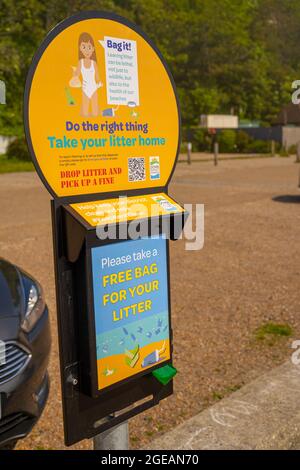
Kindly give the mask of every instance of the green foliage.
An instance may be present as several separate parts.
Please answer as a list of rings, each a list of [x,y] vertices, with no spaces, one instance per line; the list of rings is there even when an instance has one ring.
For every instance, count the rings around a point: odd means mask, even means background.
[[[288,150],[289,155],[293,155],[297,154],[297,145],[291,145]]]
[[[219,133],[218,137],[219,145],[219,149],[221,153],[232,153],[236,151],[236,132],[232,130],[224,130]]]
[[[212,138],[209,134],[207,129],[196,127],[191,127],[187,128],[182,128],[182,140],[185,144],[182,147],[183,152],[187,152],[187,142],[192,142],[192,152],[203,152],[211,150],[212,142]]]
[[[244,153],[248,152],[249,146],[253,139],[251,138],[247,132],[240,130],[238,130],[236,136],[236,148],[239,154],[240,153]]]
[[[182,154],[187,153],[187,142],[183,142],[182,140],[180,147],[180,153]]]
[[[248,133],[242,130],[229,130],[223,130],[218,132],[216,137],[219,144],[219,149],[220,153],[254,153],[263,154],[271,152],[271,144],[269,141],[257,140],[253,139]],[[196,127],[192,127],[190,128],[183,128],[182,139],[181,153],[187,153],[187,142],[192,142],[192,152],[211,152],[213,144],[213,136],[209,133],[207,129]]]
[[[249,153],[270,153],[271,151],[271,145],[269,141],[259,140],[253,140],[253,141],[249,143],[248,150]]]
[[[24,137],[22,137],[24,136],[13,139],[9,144],[6,153],[8,159],[12,159],[16,158],[23,161],[31,161],[31,158],[28,151],[26,141]]]
[[[193,132],[193,151],[203,152],[204,151],[210,151],[212,143],[212,140],[210,135],[209,135],[207,130],[199,128],[195,128]]]
[[[289,151],[283,147],[282,147],[279,152],[279,156],[282,157],[289,157]]]
[[[270,339],[271,336],[274,340],[274,338],[279,337],[287,337],[292,335],[292,328],[287,324],[279,324],[271,322],[268,322],[259,327],[255,332],[255,336],[257,340],[261,340]]]
[[[0,107],[0,134],[21,136],[23,132],[22,119],[22,108],[24,85],[28,69],[34,53],[44,37],[58,22],[76,12],[84,10],[105,10],[115,12],[124,16],[140,25],[161,50],[174,76],[178,91],[184,126],[198,126],[200,114],[235,112],[242,118],[255,119],[270,125],[282,105],[290,101],[291,82],[300,75],[300,50],[299,46],[300,0],[89,0],[2,0],[0,11],[0,79],[5,81],[7,88],[7,105]],[[237,149],[246,149],[249,144],[244,136],[236,136]],[[198,136],[197,143],[200,150],[210,145],[207,136]],[[232,143],[233,135],[222,136],[222,146],[229,148]]]
[[[29,171],[33,171],[34,169],[32,162],[26,161],[22,161],[16,158],[12,158],[8,159],[9,158],[5,155],[0,155],[0,174],[3,173],[11,173]]]

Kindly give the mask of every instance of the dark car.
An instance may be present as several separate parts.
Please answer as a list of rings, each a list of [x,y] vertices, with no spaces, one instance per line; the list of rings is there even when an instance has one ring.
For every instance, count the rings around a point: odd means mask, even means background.
[[[48,309],[44,300],[42,290],[38,282],[22,270],[0,258],[0,448],[13,448],[18,439],[25,437],[31,430],[41,415],[46,403],[49,391],[49,381],[47,369],[51,342]]]

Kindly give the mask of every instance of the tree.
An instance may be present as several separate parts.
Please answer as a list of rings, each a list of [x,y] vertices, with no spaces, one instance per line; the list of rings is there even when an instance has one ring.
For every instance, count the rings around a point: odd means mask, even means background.
[[[106,10],[118,13],[137,23],[159,47],[172,72],[178,89],[184,126],[198,125],[200,114],[236,112],[241,117],[259,120],[269,126],[281,107],[289,101],[292,81],[300,77],[300,50],[298,46],[300,38],[300,0],[210,0],[68,0],[64,2],[60,0],[0,0],[0,79],[5,81],[7,90],[7,106],[0,106],[0,133],[22,134],[22,107],[24,86],[27,72],[34,53],[48,31],[64,18],[80,10]]]

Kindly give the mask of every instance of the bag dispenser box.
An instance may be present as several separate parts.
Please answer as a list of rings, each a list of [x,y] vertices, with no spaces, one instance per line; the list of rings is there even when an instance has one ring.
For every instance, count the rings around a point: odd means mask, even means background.
[[[63,206],[67,257],[74,266],[74,280],[76,287],[75,309],[81,331],[85,331],[89,335],[81,335],[80,340],[82,352],[80,368],[85,391],[93,396],[98,396],[103,391],[122,383],[150,373],[153,369],[171,362],[171,327],[169,295],[168,239],[171,231],[181,232],[187,214],[182,207],[165,194],[157,193],[145,195],[69,204]]]
[[[111,13],[94,11],[78,13],[61,22],[49,32],[33,58],[26,81],[24,100],[24,125],[28,147],[37,172],[52,197],[51,201],[58,332],[65,442],[69,445],[94,436],[154,406],[172,394],[176,370],[172,365],[172,331],[170,301],[169,243],[179,238],[188,214],[183,207],[168,195],[168,186],[174,170],[180,147],[180,111],[174,81],[161,53],[141,29],[126,19]]]

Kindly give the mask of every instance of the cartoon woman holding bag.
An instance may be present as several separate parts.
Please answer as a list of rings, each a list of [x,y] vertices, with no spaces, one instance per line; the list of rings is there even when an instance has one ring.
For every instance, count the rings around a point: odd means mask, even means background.
[[[89,108],[91,103],[91,115],[96,117],[99,113],[97,89],[103,86],[99,79],[99,75],[96,56],[95,47],[93,39],[89,33],[82,33],[79,38],[78,45],[78,49],[79,59],[77,67],[73,67],[73,76],[69,83],[71,87],[82,87],[82,103],[81,112],[82,116],[87,117],[89,116]],[[82,85],[79,78],[81,74],[82,78]]]

